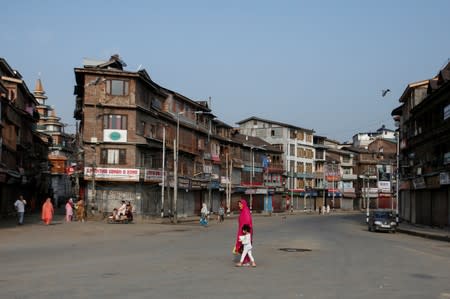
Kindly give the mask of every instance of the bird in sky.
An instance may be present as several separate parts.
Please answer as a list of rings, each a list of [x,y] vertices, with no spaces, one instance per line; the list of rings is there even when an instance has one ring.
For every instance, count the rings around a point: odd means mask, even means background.
[[[382,90],[382,97],[385,97],[388,92],[390,92],[390,89],[385,89],[387,90]]]

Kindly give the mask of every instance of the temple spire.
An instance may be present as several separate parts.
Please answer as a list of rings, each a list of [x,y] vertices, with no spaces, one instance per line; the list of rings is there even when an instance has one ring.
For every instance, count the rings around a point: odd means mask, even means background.
[[[35,98],[42,104],[44,104],[44,103],[47,98],[46,94],[45,96],[45,91],[43,87],[43,85],[40,78],[38,78],[36,82],[34,93]]]

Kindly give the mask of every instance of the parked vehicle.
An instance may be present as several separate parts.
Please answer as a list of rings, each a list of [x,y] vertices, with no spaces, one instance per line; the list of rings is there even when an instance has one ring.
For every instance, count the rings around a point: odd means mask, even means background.
[[[373,210],[375,211],[371,211],[369,215],[368,228],[369,231],[386,231],[395,233],[397,228],[397,222],[396,224],[394,213],[390,210]]]

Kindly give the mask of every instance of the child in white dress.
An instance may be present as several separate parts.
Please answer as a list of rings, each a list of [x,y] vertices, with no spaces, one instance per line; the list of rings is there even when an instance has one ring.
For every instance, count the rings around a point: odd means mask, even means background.
[[[243,249],[241,257],[240,262],[235,265],[240,268],[243,264],[244,259],[247,254],[251,262],[252,267],[256,267],[256,264],[254,259],[252,255],[252,243],[251,238],[250,229],[249,225],[245,224],[242,228],[243,235],[239,237],[239,241],[243,244]]]

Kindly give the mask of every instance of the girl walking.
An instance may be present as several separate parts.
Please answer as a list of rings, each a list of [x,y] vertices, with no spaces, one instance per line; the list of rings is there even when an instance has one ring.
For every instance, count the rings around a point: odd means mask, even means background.
[[[242,229],[242,234],[239,238],[239,241],[242,243],[243,247],[242,256],[241,254],[240,262],[235,265],[239,267],[243,266],[244,259],[248,256],[251,262],[252,267],[256,267],[256,264],[252,254],[252,244],[250,232],[251,229],[249,225],[245,224]]]

